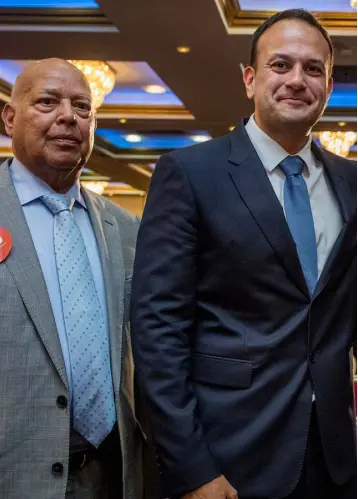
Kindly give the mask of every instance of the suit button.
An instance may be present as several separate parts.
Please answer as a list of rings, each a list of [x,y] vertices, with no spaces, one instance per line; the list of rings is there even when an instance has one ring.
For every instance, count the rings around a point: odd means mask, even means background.
[[[52,473],[57,476],[61,475],[63,472],[63,465],[61,463],[57,462],[52,465]]]
[[[316,358],[314,353],[310,353],[309,356],[310,361],[313,365],[314,362],[315,364]]]
[[[62,409],[67,407],[68,403],[67,398],[65,396],[61,395],[57,397],[56,402],[58,407]]]

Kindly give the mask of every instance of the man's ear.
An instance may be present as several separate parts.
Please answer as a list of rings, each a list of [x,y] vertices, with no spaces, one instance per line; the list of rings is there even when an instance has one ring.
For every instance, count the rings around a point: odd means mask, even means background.
[[[2,112],[2,119],[5,125],[5,129],[8,136],[11,137],[13,136],[14,121],[15,115],[15,109],[13,105],[14,104],[6,103]]]
[[[329,95],[330,95],[333,89],[333,83],[334,85],[333,79],[331,76],[328,81],[328,89]]]
[[[250,99],[253,99],[255,94],[255,78],[256,74],[255,73],[255,69],[251,66],[247,66],[244,71],[243,76],[243,80],[246,90],[247,97]]]

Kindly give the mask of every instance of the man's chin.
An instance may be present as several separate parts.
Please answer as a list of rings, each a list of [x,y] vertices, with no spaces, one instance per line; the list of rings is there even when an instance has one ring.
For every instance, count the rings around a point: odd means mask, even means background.
[[[315,124],[317,120],[317,115],[313,116],[312,113],[307,113],[307,109],[292,108],[287,110],[282,110],[277,116],[278,121],[284,125],[288,125],[300,127],[311,127]]]
[[[79,156],[74,157],[72,156],[62,154],[55,157],[50,157],[46,159],[47,165],[52,168],[59,171],[67,171],[69,172],[81,168],[82,158]]]

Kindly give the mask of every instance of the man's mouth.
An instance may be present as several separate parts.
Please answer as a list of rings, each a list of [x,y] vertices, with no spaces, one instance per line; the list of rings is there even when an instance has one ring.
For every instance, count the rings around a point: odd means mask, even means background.
[[[309,104],[309,101],[306,99],[299,97],[285,97],[278,100],[283,101],[284,101],[299,105],[300,104]]]
[[[80,142],[74,135],[68,134],[59,134],[61,135],[57,135],[51,138],[51,140],[61,143],[70,145],[79,144]]]

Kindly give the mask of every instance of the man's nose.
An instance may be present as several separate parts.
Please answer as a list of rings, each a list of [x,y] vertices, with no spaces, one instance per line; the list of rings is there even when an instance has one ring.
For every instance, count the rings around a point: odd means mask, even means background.
[[[76,114],[73,109],[70,101],[68,100],[63,100],[58,108],[58,114],[57,121],[60,123],[65,123],[69,125],[74,126],[77,124],[77,118]]]
[[[286,85],[289,86],[295,90],[301,90],[306,88],[307,86],[305,79],[305,72],[301,65],[296,65],[289,74],[289,77],[287,81],[286,80]]]

